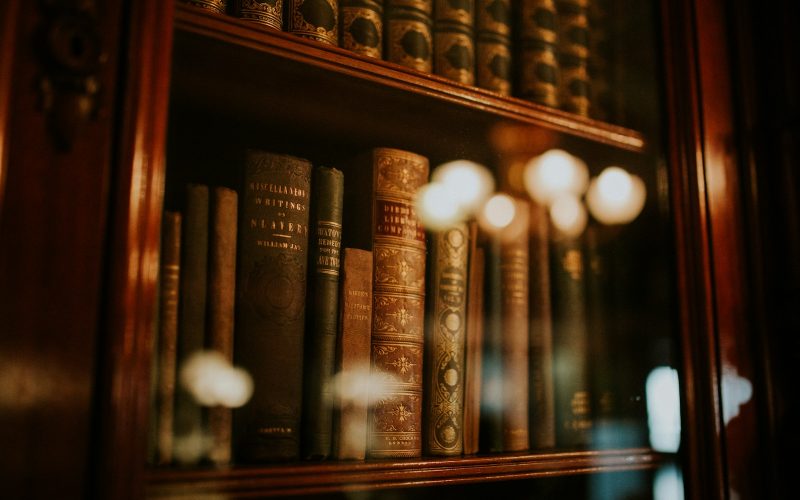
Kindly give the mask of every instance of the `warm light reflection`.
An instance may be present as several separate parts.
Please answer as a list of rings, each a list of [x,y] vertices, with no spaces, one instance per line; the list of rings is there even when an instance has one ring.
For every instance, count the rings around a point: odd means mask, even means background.
[[[753,387],[751,382],[747,379],[739,375],[735,367],[726,364],[723,366],[722,375],[722,396],[723,418],[726,425],[740,413],[740,408],[751,400],[753,392]]]
[[[523,176],[525,187],[532,198],[542,204],[549,205],[557,198],[565,194],[581,195],[585,191],[588,181],[588,168],[582,160],[560,149],[552,149],[529,161],[525,168]]]
[[[253,388],[253,379],[244,369],[232,366],[228,360],[221,354],[215,351],[199,351],[190,356],[185,363],[181,366],[179,378],[182,385],[195,399],[200,404],[206,406],[222,406],[232,408],[244,405],[252,396]]]
[[[459,205],[464,212],[471,213],[478,209],[494,190],[494,180],[492,174],[482,165],[466,160],[456,160],[438,166],[433,172],[431,181],[442,183],[454,194]]]
[[[415,199],[415,205],[418,217],[426,229],[435,230],[440,230],[450,227],[464,218],[464,214],[459,204],[455,192],[446,185],[438,182],[432,182],[423,186],[417,191]]]
[[[661,366],[652,370],[646,379],[646,389],[648,422],[651,447],[656,451],[677,453],[680,443],[681,424],[680,419],[680,392],[678,374],[675,369],[665,366]]]
[[[646,191],[643,181],[637,176],[633,176],[620,167],[613,166],[605,168],[598,177],[592,180],[587,193],[587,201],[590,211],[594,218],[605,224],[622,224],[629,223],[637,217],[643,208],[646,196]]]
[[[551,206],[549,211],[552,223],[560,232],[568,236],[577,236],[581,234],[586,227],[588,218],[585,207],[575,195],[568,194],[564,194],[555,199]]]
[[[494,231],[502,229],[510,225],[513,220],[516,213],[515,205],[513,200],[510,196],[503,194],[495,194],[485,204],[482,211],[482,220],[490,231]]]

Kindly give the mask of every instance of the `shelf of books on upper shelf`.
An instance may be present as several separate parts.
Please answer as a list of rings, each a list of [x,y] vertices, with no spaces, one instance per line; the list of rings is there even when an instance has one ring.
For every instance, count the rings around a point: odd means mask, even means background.
[[[413,141],[428,138],[433,134],[446,138],[450,133],[485,139],[487,131],[500,121],[532,125],[546,133],[576,137],[634,152],[645,151],[646,139],[640,132],[518,98],[459,83],[434,74],[423,73],[391,62],[362,56],[338,47],[318,43],[230,16],[217,14],[178,2],[176,6],[172,85],[172,99],[182,102],[201,103],[203,107],[241,117],[276,120],[324,133],[331,131],[341,135],[351,131],[360,135],[380,134],[385,127],[394,135],[408,135]],[[393,119],[376,119],[376,113]],[[363,126],[369,122],[371,130]]]

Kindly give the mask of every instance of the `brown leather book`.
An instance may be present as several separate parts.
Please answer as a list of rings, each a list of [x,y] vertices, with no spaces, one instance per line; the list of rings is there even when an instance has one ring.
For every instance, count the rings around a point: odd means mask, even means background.
[[[215,187],[212,192],[210,223],[208,285],[207,308],[208,348],[222,354],[227,361],[233,363],[233,345],[234,323],[238,197],[236,191],[222,187]],[[211,439],[209,458],[214,464],[228,464],[231,460],[232,413],[229,408],[218,406],[208,409],[208,426]]]
[[[385,56],[386,60],[423,72],[431,73],[433,66],[432,15],[433,0],[386,0],[386,6],[384,22],[386,52]]]
[[[234,5],[233,12],[236,17],[258,23],[266,27],[277,30],[281,30],[283,26],[283,18],[284,0],[234,0]]]
[[[446,456],[461,455],[463,451],[465,355],[466,345],[467,281],[469,246],[469,231],[466,223],[459,223],[450,228],[431,234],[429,248],[427,306],[425,350],[425,378],[423,386],[425,406],[424,415],[425,428],[423,448],[426,454]]]
[[[314,172],[312,189],[314,193],[312,205],[309,271],[307,309],[307,321],[304,362],[305,366],[303,400],[303,457],[311,459],[327,458],[331,452],[332,420],[333,407],[332,382],[335,366],[335,352],[338,327],[340,259],[344,178],[341,171],[328,167],[317,167]]]
[[[290,460],[299,458],[303,364],[303,339],[304,335],[311,163],[304,159],[250,149],[246,154],[239,231],[239,256],[236,311],[236,330],[234,354],[237,363],[250,372],[254,381],[254,392],[249,402],[234,412],[234,452],[238,461],[263,461]]]
[[[372,457],[416,457],[421,455],[422,375],[424,333],[425,267],[425,232],[415,213],[412,203],[415,193],[428,179],[428,159],[422,156],[398,149],[376,148],[357,159],[349,167],[353,173],[345,175],[350,179],[345,194],[345,245],[373,250],[373,314],[371,359],[373,383],[383,389],[370,394],[370,414],[368,428],[368,455]]]
[[[494,91],[504,95],[511,95],[511,4],[510,0],[476,0],[476,86]]]
[[[157,464],[167,464],[172,461],[175,384],[176,380],[176,357],[180,272],[181,218],[180,213],[167,211],[164,215],[161,242],[161,261],[158,352],[157,379]]]
[[[479,430],[483,329],[483,307],[484,269],[485,263],[484,250],[477,245],[477,227],[476,223],[470,223],[470,239],[468,283],[466,329],[466,350],[464,380],[464,421],[463,442],[464,454],[476,454],[479,449]]]
[[[286,7],[286,31],[295,35],[331,45],[338,46],[339,4],[338,0],[287,0]]]
[[[340,46],[355,53],[366,56],[381,59],[383,54],[383,0],[340,0]]]
[[[519,4],[519,16],[520,22],[517,41],[517,79],[518,83],[517,94],[523,98],[552,107],[557,107],[559,103],[559,65],[557,57],[557,18],[554,0],[521,0]]]
[[[219,14],[223,14],[225,13],[227,1],[225,0],[181,0],[182,2],[197,6],[211,11]]]
[[[552,345],[553,339],[550,287],[549,242],[549,217],[545,206],[532,202],[530,206],[530,308],[530,427],[531,449],[551,448],[555,446],[555,428]]]
[[[334,393],[333,457],[342,460],[364,460],[366,452],[367,432],[367,414],[368,396],[364,379],[369,375],[372,319],[372,278],[373,264],[371,252],[354,248],[345,248],[343,254],[340,296],[340,333],[337,343],[337,364]]]
[[[433,33],[434,59],[434,70],[436,74],[461,83],[469,85],[475,84],[475,74],[474,5],[476,0],[434,0],[434,29]]]
[[[562,109],[583,116],[589,116],[590,101],[588,64],[589,54],[589,37],[588,14],[587,10],[588,0],[557,0],[558,23],[558,56],[560,72],[559,79],[559,99]]]

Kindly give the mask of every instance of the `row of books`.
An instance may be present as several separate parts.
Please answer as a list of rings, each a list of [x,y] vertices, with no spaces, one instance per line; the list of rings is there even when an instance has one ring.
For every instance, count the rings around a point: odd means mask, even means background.
[[[275,461],[453,455],[588,445],[592,426],[582,245],[579,240],[552,240],[544,208],[519,200],[515,234],[482,234],[474,223],[459,223],[444,231],[426,232],[416,215],[412,200],[416,191],[428,181],[428,160],[420,154],[378,147],[336,168],[315,167],[302,158],[253,150],[246,153],[242,191],[189,184],[184,211],[166,213],[162,238],[161,291],[158,378],[157,462],[184,461],[180,443],[196,435],[208,437],[202,457],[216,463]],[[250,401],[235,411],[216,404],[204,409],[177,381],[176,369],[194,352],[211,348],[250,373],[255,387]]]
[[[581,115],[609,119],[612,70],[610,66],[608,0],[418,0],[289,0],[284,4],[279,0],[239,0],[226,5],[226,0],[182,0],[221,13],[226,13],[327,44],[337,45],[362,55],[386,60],[424,72],[437,74],[461,83],[491,90],[503,95],[512,95]]]

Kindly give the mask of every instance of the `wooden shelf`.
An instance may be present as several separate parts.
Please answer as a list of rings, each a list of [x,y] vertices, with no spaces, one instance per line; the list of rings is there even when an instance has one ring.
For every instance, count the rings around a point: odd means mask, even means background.
[[[329,492],[419,486],[428,486],[554,476],[647,469],[654,468],[664,460],[662,456],[648,449],[622,449],[618,450],[476,456],[444,459],[430,458],[412,460],[292,464],[271,466],[184,470],[174,469],[154,469],[149,472],[147,498],[231,498],[301,494],[316,494]]]
[[[641,133],[474,87],[459,84],[437,76],[422,73],[388,62],[363,57],[342,49],[306,40],[228,16],[217,15],[179,3],[175,15],[175,42],[173,62],[173,103],[187,100],[192,108],[203,107],[243,119],[254,117],[257,123],[265,119],[280,120],[304,130],[309,127],[322,135],[356,136],[368,141],[370,132],[380,139],[386,137],[399,142],[408,134],[410,143],[442,137],[477,139],[480,133],[484,143],[492,126],[502,122],[528,125],[556,136],[564,135],[635,152],[644,151],[646,144]]]

